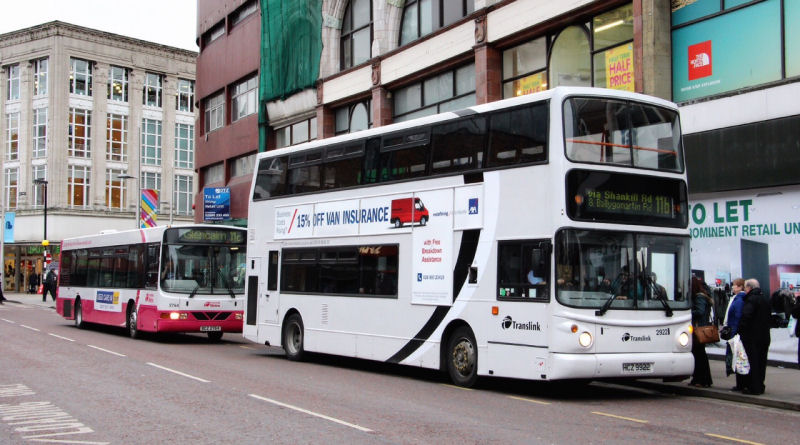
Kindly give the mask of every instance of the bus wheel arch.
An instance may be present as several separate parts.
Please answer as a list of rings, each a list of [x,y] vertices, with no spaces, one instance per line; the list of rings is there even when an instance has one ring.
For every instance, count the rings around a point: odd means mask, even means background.
[[[83,319],[82,309],[81,304],[81,299],[79,295],[77,295],[74,304],[74,322],[75,326],[79,329],[83,329],[85,327],[85,323]]]
[[[468,324],[462,320],[457,320],[450,324],[443,333],[441,346],[441,369],[447,372],[454,383],[459,386],[470,387],[474,385],[478,377],[478,348],[474,333]]]
[[[302,361],[305,355],[304,344],[304,326],[302,318],[300,314],[297,310],[291,309],[285,316],[282,324],[281,335],[281,343],[287,358],[292,361]]]
[[[129,335],[133,339],[137,339],[142,335],[138,329],[138,313],[135,302],[133,300],[129,300],[127,304],[126,325]]]

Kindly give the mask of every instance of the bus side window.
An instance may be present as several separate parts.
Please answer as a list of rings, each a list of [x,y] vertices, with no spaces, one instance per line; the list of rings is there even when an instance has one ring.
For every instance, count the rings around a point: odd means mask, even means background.
[[[145,275],[145,288],[156,289],[158,284],[159,262],[159,249],[160,245],[157,243],[147,244],[146,272]]]
[[[498,299],[534,299],[540,301],[545,301],[549,300],[550,276],[550,255],[552,251],[550,240],[523,240],[521,241],[503,241],[498,244],[498,270],[497,295]]]
[[[543,102],[519,108],[493,114],[490,118],[489,133],[489,153],[487,163],[489,167],[532,162],[542,162],[547,160],[547,139],[548,117],[547,103]]]
[[[380,169],[380,138],[372,138],[367,141],[363,161],[363,168],[362,179],[358,184],[370,184],[379,182],[383,176]]]
[[[259,161],[256,181],[253,192],[253,200],[257,200],[284,195],[285,194],[286,178],[287,157],[279,157],[277,158],[266,158]]]

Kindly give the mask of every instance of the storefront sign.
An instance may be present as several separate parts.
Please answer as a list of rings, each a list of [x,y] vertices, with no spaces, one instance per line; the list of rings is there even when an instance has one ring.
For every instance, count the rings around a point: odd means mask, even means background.
[[[14,241],[15,216],[15,212],[5,212],[4,219],[4,228],[3,226],[4,234],[4,243],[13,243]]]
[[[539,72],[514,81],[513,86],[514,96],[519,96],[543,91],[547,90],[547,81],[546,72]]]
[[[633,44],[629,43],[615,48],[610,49],[605,52],[606,76],[606,87],[612,89],[634,92],[634,67]]]

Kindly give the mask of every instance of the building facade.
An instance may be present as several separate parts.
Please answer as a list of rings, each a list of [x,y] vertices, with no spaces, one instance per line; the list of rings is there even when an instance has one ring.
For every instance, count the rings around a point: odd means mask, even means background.
[[[44,250],[42,239],[48,239],[50,244],[46,249],[54,257],[58,254],[60,239],[112,230],[138,227],[139,189],[156,190],[159,197],[155,210],[158,225],[193,220],[192,205],[197,186],[194,155],[196,110],[194,94],[196,53],[56,21],[0,35],[0,100],[3,110],[0,126],[3,184],[2,205],[5,211],[4,284],[6,290],[25,290],[32,274],[41,273]]]
[[[199,72],[206,69],[215,82],[206,88],[205,77],[198,75],[200,118],[198,165],[201,187],[231,185],[231,213],[245,219],[249,184],[240,177],[243,167],[251,171],[253,153],[491,101],[566,84],[625,89],[672,100],[681,106],[691,204],[694,271],[709,283],[723,285],[738,276],[758,277],[766,290],[800,286],[800,214],[798,209],[800,154],[800,30],[800,3],[787,0],[568,0],[309,0],[294,9],[273,0],[237,0],[220,7],[214,0],[198,0]],[[258,91],[260,108],[243,120],[233,120],[240,86],[257,72],[260,77],[259,87],[270,86],[270,92]],[[302,89],[282,77],[318,62],[318,72]],[[219,126],[207,125],[221,106],[223,116]],[[275,16],[281,16],[283,29],[276,29]],[[307,44],[318,37],[320,45]],[[260,145],[255,141],[260,125]]]
[[[669,54],[669,4],[663,1],[651,0],[550,2],[545,0],[405,0],[314,0],[292,3],[263,0],[235,0],[222,4],[213,0],[198,0],[198,101],[201,110],[198,119],[198,175],[200,188],[231,187],[231,217],[235,220],[246,218],[248,195],[255,154],[260,150],[272,149],[528,93],[558,85],[610,86],[670,98]],[[276,84],[318,62],[318,70],[307,88],[278,91],[279,98],[266,97],[257,87]],[[283,14],[280,30],[268,19]],[[203,198],[198,192],[196,208],[203,208]],[[613,67],[605,61],[614,59],[622,63]],[[195,221],[203,221],[202,212],[196,212]],[[251,109],[251,97],[260,101]],[[307,42],[319,38],[318,46]]]

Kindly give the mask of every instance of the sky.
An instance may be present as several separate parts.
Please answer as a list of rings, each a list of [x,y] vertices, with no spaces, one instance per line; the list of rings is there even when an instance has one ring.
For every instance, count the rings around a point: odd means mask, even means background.
[[[56,20],[147,41],[190,50],[197,51],[196,36],[197,18],[196,14],[197,0],[0,0],[0,34],[30,27]]]

